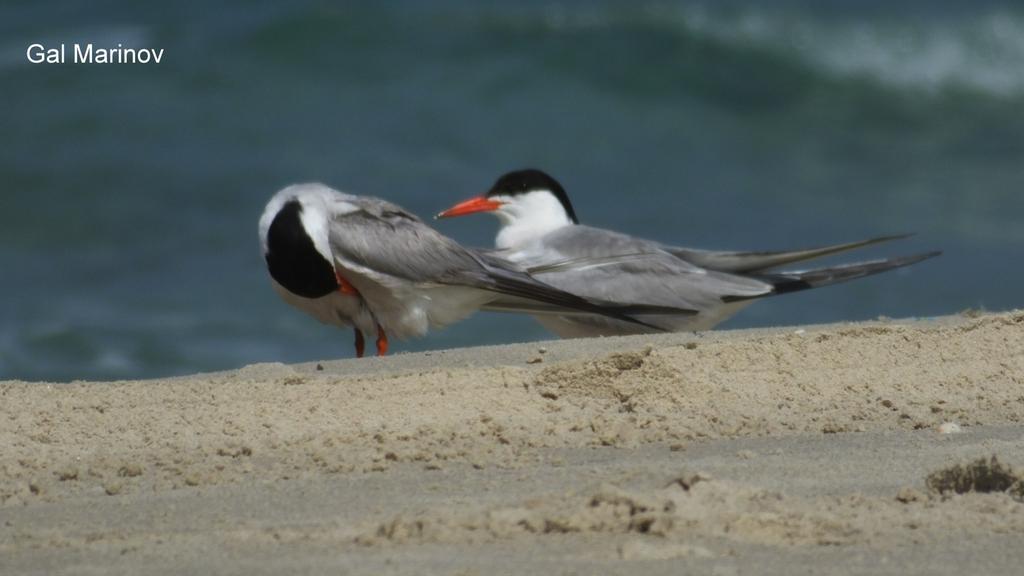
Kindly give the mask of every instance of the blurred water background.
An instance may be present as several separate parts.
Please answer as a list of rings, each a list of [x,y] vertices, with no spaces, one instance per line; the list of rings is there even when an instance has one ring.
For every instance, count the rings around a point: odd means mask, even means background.
[[[1022,305],[1024,231],[1024,8],[1012,2],[865,1],[515,2],[39,2],[18,0],[0,6],[0,378],[63,380],[151,377],[230,368],[263,361],[308,361],[352,356],[352,332],[323,326],[281,302],[271,289],[258,247],[256,222],[269,195],[288,183],[317,180],[354,193],[383,196],[425,217],[488,187],[501,172],[525,166],[542,167],[565,183],[584,221],[683,245],[738,249],[803,247],[913,230],[917,237],[863,254],[873,256],[942,248],[944,257],[895,273],[759,303],[725,325],[741,327],[892,317],[930,317],[978,307],[997,311]],[[529,319],[488,313],[393,349],[403,351],[542,339],[548,335]],[[160,65],[29,65],[24,50],[33,42],[164,48]],[[491,245],[497,224],[488,216],[436,222],[441,231],[469,245]]]

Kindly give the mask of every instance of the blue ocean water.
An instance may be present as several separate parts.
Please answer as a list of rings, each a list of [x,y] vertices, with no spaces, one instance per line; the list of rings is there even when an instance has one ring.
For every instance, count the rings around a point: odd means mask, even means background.
[[[864,253],[865,257],[943,248],[943,257],[895,273],[759,303],[726,324],[735,327],[946,314],[973,307],[997,310],[1022,306],[1024,212],[1024,10],[1013,2],[832,1],[550,2],[75,2],[4,2],[0,12],[0,378],[62,380],[151,377],[230,368],[261,361],[292,362],[351,356],[351,332],[320,325],[281,302],[271,290],[258,247],[256,222],[269,195],[288,183],[319,180],[350,192],[386,197],[425,217],[486,188],[501,172],[525,166],[542,167],[563,181],[585,222],[690,246],[745,249],[795,248],[913,230],[915,238]],[[397,351],[541,339],[547,334],[528,318],[486,313],[417,341],[394,343]],[[160,65],[31,65],[24,54],[30,43],[164,48]],[[473,246],[492,243],[496,222],[478,217],[435,223],[445,233]]]

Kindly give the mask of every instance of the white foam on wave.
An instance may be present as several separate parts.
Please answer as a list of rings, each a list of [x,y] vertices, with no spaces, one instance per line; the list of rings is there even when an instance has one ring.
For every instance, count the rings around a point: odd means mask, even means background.
[[[629,21],[655,27],[667,27],[729,45],[776,53],[808,65],[822,74],[838,78],[864,78],[893,88],[935,91],[956,88],[997,96],[1024,96],[1024,14],[995,9],[954,17],[949,15],[909,14],[887,17],[878,13],[862,16],[855,13],[827,18],[803,12],[767,11],[753,6],[732,10],[713,9],[699,4],[683,5],[656,2],[647,4],[638,10],[592,6],[569,9],[558,4],[546,7],[542,20],[544,27],[557,32],[613,28]]]
[[[740,44],[799,58],[822,73],[843,78],[866,78],[891,87],[938,91],[951,88],[965,89],[995,96],[1024,96],[1024,16],[997,10],[959,18],[865,19],[853,17],[828,21],[801,14],[770,14],[749,8],[729,15],[714,13],[702,7],[669,7],[660,5],[648,7],[648,14],[663,21],[674,21],[689,33],[702,35],[732,44]]]

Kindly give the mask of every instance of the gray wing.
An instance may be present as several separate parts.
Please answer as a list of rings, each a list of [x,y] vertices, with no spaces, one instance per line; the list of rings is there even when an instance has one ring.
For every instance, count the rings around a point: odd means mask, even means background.
[[[749,298],[772,293],[772,284],[757,279],[706,269],[680,259],[662,249],[657,243],[609,231],[582,226],[569,226],[506,254],[538,279],[557,288],[592,299],[614,302],[626,302],[691,309],[701,311],[720,305],[724,298]]]
[[[522,302],[535,302],[564,313],[568,310],[599,314],[632,323],[644,324],[628,316],[632,309],[617,305],[602,305],[537,281],[523,271],[501,266],[499,258],[489,254],[486,259],[425,225],[420,219],[391,203],[374,198],[349,196],[330,222],[331,248],[337,262],[349,276],[348,280],[369,299],[379,292],[390,292],[394,298],[423,287],[449,286],[468,287],[514,298]],[[353,211],[348,206],[359,207]]]
[[[344,267],[352,266],[355,270],[385,276],[416,285],[434,285],[455,283],[464,272],[481,268],[478,260],[452,240],[436,232],[417,217],[394,204],[377,198],[346,195],[332,207],[329,234],[332,252]]]
[[[742,273],[759,272],[789,264],[841,253],[876,244],[906,238],[913,234],[903,234],[878,237],[860,241],[815,248],[787,251],[716,251],[661,245],[663,249],[681,259],[705,268],[727,272]]]
[[[722,304],[831,285],[911,265],[939,255],[937,251],[913,255],[806,270],[772,272],[761,269],[752,273],[736,274],[716,269],[706,269],[684,260],[659,244],[604,230],[576,226],[563,228],[518,251],[516,257],[532,275],[556,287],[594,299],[616,300],[623,297],[633,302],[693,308],[701,311],[710,310]],[[753,253],[705,253],[737,255],[731,262],[737,264],[746,258],[746,265],[770,268],[789,262],[833,254],[902,237],[892,236],[810,250],[762,254],[756,258]]]

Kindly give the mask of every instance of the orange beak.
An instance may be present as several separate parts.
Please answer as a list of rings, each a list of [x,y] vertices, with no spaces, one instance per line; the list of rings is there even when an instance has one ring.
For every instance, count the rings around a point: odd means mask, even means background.
[[[445,218],[466,215],[474,213],[494,211],[503,205],[501,202],[489,199],[484,196],[478,196],[457,204],[452,207],[437,214],[434,218]]]

